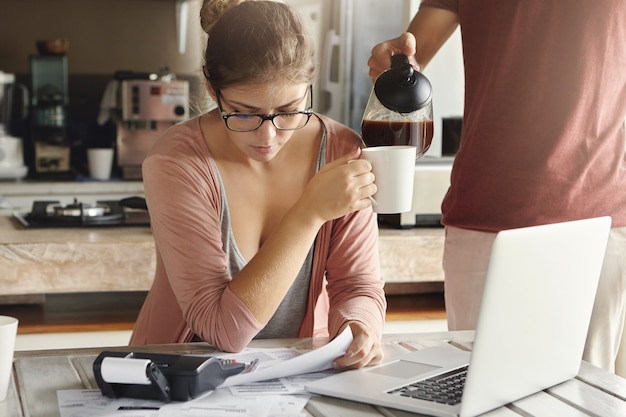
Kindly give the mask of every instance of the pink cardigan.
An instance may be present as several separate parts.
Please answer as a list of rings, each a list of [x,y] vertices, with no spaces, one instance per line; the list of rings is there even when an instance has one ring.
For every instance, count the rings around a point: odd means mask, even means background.
[[[227,286],[231,279],[228,273],[226,256],[222,248],[220,217],[222,196],[216,175],[215,166],[203,140],[198,119],[193,119],[170,128],[155,145],[143,164],[145,194],[150,212],[152,232],[156,243],[157,259],[155,279],[136,322],[130,345],[188,342],[196,334],[223,351],[237,352],[245,348],[262,328],[245,305]],[[324,224],[318,233],[315,243],[313,264],[307,308],[299,333],[299,337],[336,335],[340,327],[349,319],[364,322],[380,336],[383,328],[386,305],[379,265],[377,221],[375,213],[369,208]],[[360,137],[352,130],[319,114],[327,133],[327,162],[340,157],[361,143]]]

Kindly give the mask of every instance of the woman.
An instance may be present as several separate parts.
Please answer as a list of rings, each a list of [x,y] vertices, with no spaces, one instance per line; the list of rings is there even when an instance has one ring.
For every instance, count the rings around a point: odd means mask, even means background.
[[[299,16],[287,5],[273,1],[204,0],[200,18],[208,37],[204,67],[208,93],[217,104],[217,109],[170,128],[156,144],[143,164],[144,185],[157,252],[156,279],[138,318],[130,344],[169,343],[203,340],[225,351],[240,351],[254,338],[326,336],[334,337],[349,325],[355,338],[345,355],[334,362],[338,368],[357,368],[382,361],[380,342],[386,306],[379,269],[376,218],[369,198],[376,190],[370,163],[359,158],[361,139],[354,131],[312,111],[312,83],[315,77],[314,42],[306,32]]]

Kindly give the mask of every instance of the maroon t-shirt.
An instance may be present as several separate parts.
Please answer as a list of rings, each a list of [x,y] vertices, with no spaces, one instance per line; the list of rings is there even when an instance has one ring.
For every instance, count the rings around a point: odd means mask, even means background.
[[[626,6],[623,0],[580,0],[558,1],[531,0],[424,0],[421,7],[436,7],[449,9],[458,13],[461,28],[465,69],[465,97],[462,139],[452,172],[452,185],[442,205],[444,225],[489,231],[605,215],[613,216],[613,226],[626,226],[626,167],[624,151],[626,146],[625,120],[626,116]]]

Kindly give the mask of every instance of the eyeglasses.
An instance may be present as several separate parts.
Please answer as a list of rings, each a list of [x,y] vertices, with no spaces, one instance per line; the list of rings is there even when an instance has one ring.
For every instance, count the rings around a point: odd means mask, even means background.
[[[304,111],[282,112],[271,114],[243,113],[233,112],[235,113],[229,113],[223,110],[220,98],[219,90],[216,95],[219,110],[227,128],[232,131],[241,132],[246,132],[253,131],[259,128],[266,120],[270,120],[277,130],[295,130],[303,128],[308,122],[313,113],[312,109],[313,105],[313,96],[312,85],[309,85],[307,92],[310,97],[310,106]]]

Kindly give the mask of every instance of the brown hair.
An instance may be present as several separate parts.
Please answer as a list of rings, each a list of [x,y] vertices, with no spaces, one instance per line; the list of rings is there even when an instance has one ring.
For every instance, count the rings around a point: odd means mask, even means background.
[[[283,3],[271,1],[219,0],[204,0],[200,14],[202,27],[209,34],[204,59],[204,74],[214,91],[241,84],[286,82],[301,83],[312,83],[315,77],[315,51],[314,40],[307,30],[299,14],[291,7]]]

